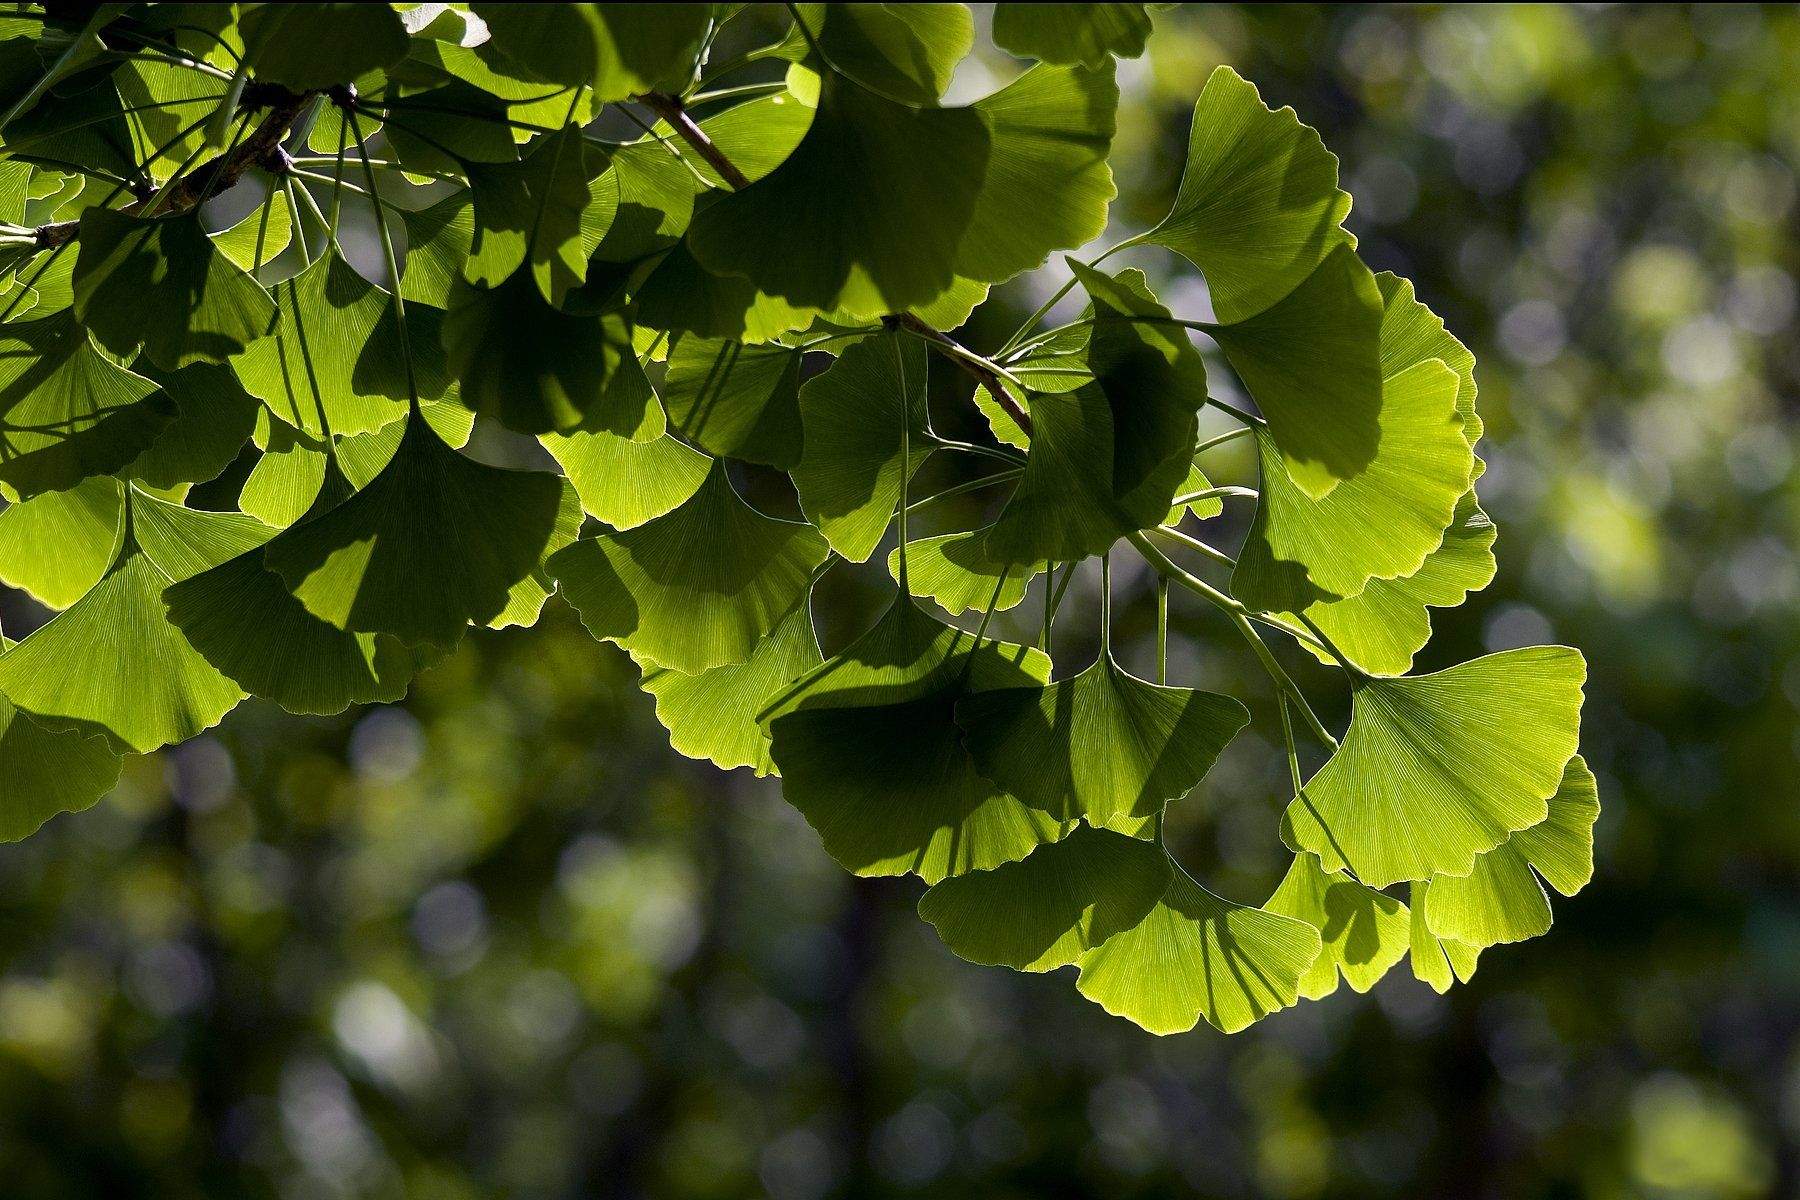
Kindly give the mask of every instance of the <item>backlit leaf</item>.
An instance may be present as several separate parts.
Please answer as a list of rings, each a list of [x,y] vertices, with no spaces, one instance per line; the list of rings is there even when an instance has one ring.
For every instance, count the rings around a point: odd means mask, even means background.
[[[796,349],[684,337],[671,352],[662,396],[669,422],[689,442],[709,453],[790,469],[800,461],[802,432],[799,404],[799,376],[803,353]]]
[[[110,790],[119,778],[123,758],[100,737],[44,728],[19,711],[0,693],[0,778],[6,782],[0,793],[0,841],[11,842],[25,838],[58,813],[85,810]],[[0,641],[0,661],[4,660],[7,644]]]
[[[520,162],[466,163],[474,214],[473,236],[464,276],[469,282],[497,289],[525,263],[538,290],[553,305],[560,307],[568,291],[582,282],[587,268],[581,236],[583,215],[590,198],[589,183],[602,169],[600,153],[587,145],[579,128],[565,126],[542,138]]]
[[[389,5],[357,3],[268,3],[246,6],[238,25],[244,39],[244,52],[258,81],[281,84],[296,91],[324,88],[353,81],[365,74],[397,62],[407,54],[409,35],[399,16]]]
[[[1302,920],[1320,931],[1324,950],[1300,982],[1300,994],[1307,999],[1319,999],[1336,991],[1340,973],[1355,992],[1366,992],[1409,951],[1410,920],[1405,904],[1340,872],[1327,874],[1312,854],[1298,854],[1281,884],[1264,907],[1266,911]]]
[[[116,480],[105,477],[88,478],[70,490],[45,493],[0,511],[0,582],[23,591],[53,610],[68,608],[98,582],[117,555],[123,528],[123,490]]]
[[[1152,25],[1144,4],[1113,3],[1077,4],[1070,3],[996,4],[991,33],[996,44],[1015,54],[1055,63],[1084,63],[1091,67],[1102,66],[1109,54],[1132,59],[1142,54]]]
[[[691,72],[712,15],[708,6],[672,4],[512,4],[478,3],[471,6],[488,25],[496,45],[509,59],[539,78],[566,85],[591,84],[597,100],[615,101],[656,88],[680,89]]]

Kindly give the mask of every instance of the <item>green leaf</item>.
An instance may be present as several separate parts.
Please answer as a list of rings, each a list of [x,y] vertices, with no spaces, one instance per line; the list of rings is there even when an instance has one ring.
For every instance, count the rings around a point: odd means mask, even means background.
[[[449,308],[453,286],[460,280],[473,243],[475,223],[474,209],[467,192],[459,190],[425,209],[400,212],[406,230],[408,247],[401,280],[401,295],[406,302],[426,304],[441,309]]]
[[[767,342],[811,325],[819,310],[762,293],[747,277],[713,274],[694,259],[685,240],[673,246],[635,293],[637,323],[645,328],[709,339],[715,338],[754,343]]]
[[[767,734],[756,719],[762,707],[789,683],[819,665],[822,659],[805,595],[743,663],[720,666],[693,675],[649,665],[643,671],[643,689],[655,697],[657,718],[669,731],[672,748],[689,758],[710,760],[722,769],[749,766],[758,777],[774,771]]]
[[[568,291],[582,282],[588,262],[582,243],[582,219],[590,199],[589,182],[603,170],[600,152],[587,145],[578,127],[565,126],[539,140],[521,161],[465,164],[474,211],[473,239],[463,275],[469,282],[497,289],[525,263],[529,263],[531,277],[544,298],[560,308]]]
[[[927,882],[1024,858],[1038,845],[1060,839],[1070,827],[1004,793],[978,774],[962,742],[953,714],[958,700],[975,691],[1042,684],[1048,675],[1049,660],[1035,650],[993,641],[976,644],[970,634],[930,619],[903,595],[874,628],[794,685],[768,711],[772,757],[784,779],[784,794],[820,835],[826,849],[845,868],[861,875],[917,874]]]
[[[0,842],[16,842],[28,836],[56,814],[87,809],[118,782],[123,759],[102,738],[69,731],[52,731],[39,725],[0,694],[0,777],[5,779],[4,795],[0,800]],[[0,662],[4,662],[6,643],[0,643]]]
[[[1225,1033],[1237,1032],[1270,1013],[1297,1003],[1300,981],[1322,952],[1319,932],[1307,923],[1222,899],[1206,891],[1175,866],[1163,896],[1136,925],[1115,934],[1078,958],[1080,992],[1113,1014],[1127,1018],[1153,1034],[1173,1034],[1192,1029],[1202,1017]]]
[[[538,78],[566,85],[592,84],[596,101],[617,101],[658,88],[682,88],[690,77],[711,20],[711,9],[703,5],[659,4],[517,4],[478,3],[470,6],[488,24],[495,45],[509,59]]]
[[[798,5],[795,20],[803,21],[832,67],[891,99],[923,106],[935,106],[949,84],[957,65],[973,47],[974,23],[969,9],[963,4],[830,4]]]
[[[671,437],[662,434],[647,441],[636,441],[606,432],[577,432],[567,435],[544,435],[540,440],[578,491],[584,510],[617,530],[629,530],[672,511],[692,497],[706,480],[712,460]]]
[[[1003,562],[1072,561],[1103,552],[1125,534],[1162,523],[1191,467],[1197,412],[1206,397],[1205,373],[1199,355],[1180,328],[1132,319],[1139,316],[1168,317],[1168,312],[1131,281],[1116,280],[1072,263],[1094,300],[1095,319],[1085,357],[1094,379],[1068,391],[1029,394],[1033,430],[1024,475],[993,526],[987,544],[988,557]]]
[[[522,270],[491,290],[458,282],[453,290],[442,336],[450,367],[461,381],[461,398],[473,411],[492,416],[511,429],[528,433],[564,432],[589,425],[628,437],[643,423],[648,389],[612,388],[614,380],[633,371],[630,327],[623,316],[565,313],[549,305]]]
[[[1484,425],[1475,408],[1477,386],[1474,377],[1474,355],[1448,331],[1441,319],[1416,298],[1412,282],[1383,271],[1375,276],[1384,304],[1380,341],[1381,371],[1386,379],[1420,362],[1437,358],[1456,372],[1459,381],[1456,408],[1463,421],[1464,436],[1473,449],[1483,433]]]
[[[1366,469],[1315,500],[1289,478],[1276,439],[1260,428],[1256,434],[1263,486],[1257,512],[1232,578],[1232,593],[1255,609],[1298,612],[1313,602],[1358,595],[1371,578],[1392,579],[1414,575],[1443,543],[1469,485],[1473,459],[1455,408],[1457,376],[1441,362],[1429,359],[1389,379],[1383,389],[1380,450]]]
[[[1312,854],[1298,854],[1281,884],[1264,907],[1266,911],[1302,920],[1320,931],[1324,951],[1301,980],[1299,993],[1306,999],[1320,999],[1336,991],[1340,973],[1355,992],[1365,993],[1408,952],[1410,923],[1404,904],[1339,872],[1326,873]]]
[[[1461,877],[1441,875],[1432,878],[1428,924],[1436,936],[1477,948],[1524,940],[1548,932],[1552,922],[1550,904],[1538,876],[1566,896],[1573,896],[1593,874],[1593,827],[1600,809],[1595,778],[1580,755],[1570,759],[1557,792],[1548,802],[1549,814],[1541,823],[1512,834],[1506,842],[1476,859],[1472,873]]]
[[[1051,250],[1082,244],[1101,231],[1113,186],[1104,160],[1111,141],[1116,90],[1109,75],[1040,67],[974,107],[924,110],[894,102],[832,71],[824,76],[814,122],[796,150],[767,177],[696,212],[688,244],[699,264],[715,274],[746,276],[758,290],[796,304],[868,317],[929,304],[954,287],[958,276],[993,283],[1041,262]]]
[[[327,460],[325,444],[268,415],[266,408],[258,414],[256,440],[263,445],[263,452],[246,480],[238,501],[240,509],[269,525],[284,528],[294,523],[311,508],[326,478]]]
[[[370,72],[392,65],[407,54],[410,38],[400,16],[387,4],[345,3],[267,3],[247,7],[239,21],[246,57],[258,82],[282,84],[295,91],[322,89],[353,81]]]
[[[53,610],[67,609],[98,582],[117,555],[123,528],[123,493],[118,481],[105,477],[86,479],[70,490],[45,493],[0,511],[0,582],[23,591]]]
[[[1046,567],[1042,561],[1021,566],[997,564],[987,559],[984,547],[991,528],[909,540],[907,548],[908,584],[914,595],[928,596],[953,615],[970,610],[985,612],[991,603],[996,612],[1008,610],[1023,602],[1031,580]],[[888,556],[889,575],[899,581],[900,550],[897,546]]]
[[[685,439],[714,456],[735,458],[788,469],[799,463],[803,444],[798,382],[804,352],[797,349],[683,337],[670,354],[662,396],[668,419]]]
[[[131,532],[142,551],[163,574],[178,582],[266,544],[278,530],[240,512],[213,512],[193,509],[152,496],[134,485],[130,489]]]
[[[1136,836],[1145,835],[1168,802],[1186,795],[1209,771],[1221,750],[1249,721],[1248,713],[1235,699],[1211,693],[1148,683],[1119,669],[1108,650],[1077,676],[1042,687],[991,691],[963,699],[955,714],[979,771],[1026,803],[1064,821],[1085,819],[1089,824]]]
[[[831,367],[799,388],[798,414],[804,429],[803,451],[792,473],[803,511],[827,539],[836,553],[852,561],[865,562],[873,554],[895,513],[905,484],[932,454],[927,399],[928,358],[922,341],[892,333],[849,346]]]
[[[1405,678],[1364,678],[1354,681],[1352,722],[1341,746],[1288,807],[1282,834],[1292,847],[1317,854],[1327,871],[1348,870],[1374,888],[1440,874],[1468,875],[1477,857],[1504,842],[1514,833],[1543,821],[1569,761],[1576,753],[1585,664],[1579,652],[1565,647],[1532,647],[1486,656],[1431,675]]]
[[[1429,925],[1430,884],[1424,880],[1410,883],[1410,951],[1415,977],[1427,983],[1437,992],[1444,994],[1457,979],[1466,982],[1475,974],[1481,949],[1435,935]]]
[[[1083,63],[1093,68],[1103,65],[1109,54],[1132,59],[1142,55],[1152,24],[1143,4],[1008,3],[995,5],[991,34],[996,44],[1016,55],[1054,63]]]
[[[558,478],[544,472],[503,470],[475,463],[450,448],[423,419],[411,417],[396,456],[370,484],[331,511],[282,533],[265,547],[265,560],[312,614],[346,631],[391,634],[409,643],[453,644],[471,621],[485,624],[505,608],[510,590],[538,564],[553,534],[562,490]]]
[[[945,879],[932,886],[919,900],[919,913],[958,956],[973,962],[1041,973],[1070,963],[1116,934],[1135,927],[1163,897],[1171,879],[1171,863],[1161,846],[1104,830],[1078,828],[1063,840],[1038,847],[1020,861]]]
[[[228,229],[211,234],[211,240],[220,253],[245,272],[254,272],[260,264],[268,264],[289,247],[294,238],[294,218],[284,190],[273,188],[266,201]]]
[[[273,288],[280,316],[272,317],[266,336],[232,359],[232,366],[245,390],[258,397],[282,421],[316,438],[329,434],[348,436],[370,432],[404,417],[412,379],[422,400],[442,397],[451,382],[440,340],[444,313],[421,305],[406,306],[407,352],[402,352],[393,297],[356,273],[333,244],[303,271]]]
[[[1366,672],[1400,676],[1410,669],[1413,658],[1432,636],[1428,607],[1459,606],[1469,593],[1488,586],[1498,567],[1493,551],[1497,527],[1478,506],[1473,490],[1461,498],[1443,542],[1414,574],[1394,580],[1371,579],[1357,596],[1336,600],[1318,600],[1303,611],[1348,659]],[[1324,661],[1331,662],[1330,655],[1314,651]]]
[[[103,735],[117,751],[145,753],[187,738],[215,725],[244,696],[237,686],[209,665],[166,618],[162,594],[172,581],[142,550],[128,543],[111,570],[91,591],[0,657],[0,693],[47,728]]]
[[[97,351],[71,314],[65,312],[39,320],[11,323],[0,329],[0,480],[23,497],[74,487],[86,477],[116,472],[139,456],[176,415],[176,405],[151,382],[121,367]]]
[[[682,506],[635,529],[583,540],[553,555],[548,568],[595,638],[617,642],[639,660],[692,674],[715,667],[745,662],[807,589],[812,573],[828,554],[824,539],[807,525],[769,518],[745,504],[728,481],[723,464],[715,462],[705,482]]]
[[[1213,71],[1196,105],[1184,171],[1173,209],[1144,240],[1164,245],[1187,258],[1204,273],[1219,321],[1233,324],[1265,311],[1314,273],[1336,247],[1355,243],[1341,225],[1352,199],[1337,187],[1338,161],[1313,129],[1301,123],[1292,108],[1269,110],[1253,85],[1222,65]]]
[[[1298,286],[1272,306],[1235,324],[1214,326],[1210,330],[1263,413],[1293,482],[1308,496],[1322,499],[1340,483],[1362,473],[1379,452],[1384,389],[1378,351],[1382,314],[1380,293],[1372,275],[1348,246],[1341,246]]]
[[[204,483],[217,477],[229,467],[252,436],[261,404],[244,390],[229,368],[200,362],[175,372],[163,372],[144,360],[136,364],[141,374],[175,402],[177,417],[158,434],[148,448],[118,473],[153,488],[170,488],[185,483]]]
[[[199,226],[197,212],[166,218],[142,218],[98,207],[83,214],[73,281],[75,312],[94,339],[116,357],[129,360],[141,348],[156,365],[171,371],[198,361],[222,362],[239,353],[268,331],[277,311],[268,293],[215,247]]]
[[[549,597],[555,589],[555,583],[544,564],[551,555],[574,542],[580,535],[584,515],[576,489],[567,479],[563,479],[561,497],[552,534],[545,546],[539,566],[510,589],[506,607],[486,624],[491,628],[529,627],[536,624]]]

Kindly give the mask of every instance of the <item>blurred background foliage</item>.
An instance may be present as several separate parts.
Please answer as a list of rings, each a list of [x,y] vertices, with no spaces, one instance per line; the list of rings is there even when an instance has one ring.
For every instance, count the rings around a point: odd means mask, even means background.
[[[1489,469],[1480,494],[1501,528],[1497,583],[1439,622],[1421,669],[1518,644],[1557,640],[1584,647],[1592,668],[1584,749],[1602,782],[1597,875],[1544,939],[1486,953],[1474,981],[1440,998],[1400,968],[1374,990],[1279,1014],[1243,1034],[1152,1038],[1049,982],[957,961],[910,912],[915,885],[846,877],[770,782],[685,761],[670,750],[623,654],[590,641],[561,604],[534,631],[474,634],[400,706],[311,720],[249,702],[212,734],[131,768],[111,798],[0,852],[0,1189],[27,1197],[822,1197],[1800,1196],[1800,656],[1794,436],[1799,415],[1800,9],[1733,7],[1201,7],[1160,10],[1147,57],[1124,64],[1113,241],[1160,219],[1176,187],[1193,99],[1213,65],[1228,62],[1318,128],[1341,159],[1367,261],[1403,274],[1477,353]],[[1182,856],[1224,895],[1260,902],[1284,866],[1274,819],[1288,797],[1265,679],[1216,615],[1177,604],[1172,679],[1264,699],[1254,725],[1170,819]],[[999,292],[963,335],[989,350],[1063,277],[1059,266]],[[838,646],[874,606],[879,581],[835,576],[821,633]],[[1154,250],[1130,251],[1180,315],[1205,316],[1204,289]],[[951,99],[980,95],[1020,68],[988,48],[963,66]],[[968,422],[964,381],[939,366],[939,423]],[[1142,667],[1150,624],[1143,602],[1127,613],[1125,657]],[[1065,669],[1085,663],[1094,639],[1078,622],[1057,638]]]

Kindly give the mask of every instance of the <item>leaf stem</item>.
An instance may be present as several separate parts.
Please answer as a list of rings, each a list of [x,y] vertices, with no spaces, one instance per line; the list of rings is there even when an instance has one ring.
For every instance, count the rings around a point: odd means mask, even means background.
[[[650,91],[635,97],[668,124],[707,163],[732,190],[737,191],[750,186],[750,181],[743,173],[720,149],[694,120],[680,98],[664,92]]]
[[[412,418],[417,420],[419,413],[419,396],[400,282],[401,276],[389,222],[386,202],[378,190],[373,168],[370,164],[366,146],[355,112],[347,107],[344,111],[345,124],[355,135],[358,151],[363,161],[369,192],[376,210],[378,228],[386,262],[399,344],[406,373]]]
[[[896,325],[953,358],[984,387],[1027,434],[1033,432],[1030,416],[1001,381],[1012,384],[1023,395],[1027,390],[1024,384],[1004,368],[975,352],[910,312],[884,316],[884,322]]]
[[[1253,432],[1254,426],[1245,425],[1224,432],[1208,439],[1198,444],[1195,449],[1196,456],[1218,446],[1249,435]]]
[[[1022,469],[1014,469],[955,485],[907,504],[908,511],[921,508],[934,502],[1009,481],[1016,478],[1022,473]]]

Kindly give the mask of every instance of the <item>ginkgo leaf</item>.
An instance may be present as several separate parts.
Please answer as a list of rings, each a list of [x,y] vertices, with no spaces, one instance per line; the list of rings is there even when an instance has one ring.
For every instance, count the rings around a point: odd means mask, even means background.
[[[226,258],[246,272],[252,272],[260,265],[270,263],[292,243],[294,235],[294,218],[286,193],[279,188],[273,188],[265,202],[229,228],[210,234],[213,244]]]
[[[106,476],[85,480],[71,490],[46,493],[0,510],[0,582],[25,592],[50,609],[59,610],[69,607],[96,584],[117,555],[123,530],[123,493],[119,482]]]
[[[204,660],[166,618],[161,594],[173,580],[129,541],[109,573],[88,593],[0,657],[0,692],[46,727],[103,735],[116,750],[143,753],[186,739],[214,725],[241,700],[244,692]]]
[[[792,474],[803,511],[841,556],[856,562],[867,561],[885,534],[905,485],[931,455],[926,389],[928,364],[923,342],[893,333],[849,346],[829,369],[806,382],[799,390],[799,416],[804,429],[803,451]]]
[[[1432,886],[1426,881],[1416,881],[1410,884],[1410,909],[1409,950],[1415,977],[1425,982],[1440,994],[1446,992],[1453,983],[1459,980],[1465,982],[1472,978],[1477,968],[1480,948],[1438,937],[1430,928],[1428,914]]]
[[[1039,68],[971,108],[918,109],[888,99],[832,71],[824,74],[814,121],[799,146],[770,175],[696,213],[687,243],[700,264],[716,274],[746,276],[759,290],[796,304],[868,317],[929,303],[951,289],[958,275],[992,283],[1037,264],[1053,249],[1078,245],[1099,233],[1113,189],[1105,158],[1111,144],[1116,88],[1109,73],[1083,73],[1064,80],[1037,74],[1070,69]]]
[[[580,541],[554,555],[547,567],[594,637],[617,642],[637,659],[690,674],[746,660],[806,590],[813,572],[829,553],[823,538],[807,525],[767,517],[746,504],[731,485],[722,464],[715,462],[700,489],[678,508],[634,529]]]
[[[553,554],[574,542],[580,535],[584,514],[576,489],[567,479],[563,479],[561,497],[552,533],[544,548],[539,565],[510,589],[506,607],[486,624],[492,629],[534,626],[556,585],[543,563]]]
[[[512,61],[539,78],[567,85],[590,84],[598,101],[616,101],[660,87],[680,87],[692,71],[710,22],[711,11],[704,6],[675,4],[514,4],[480,3],[470,6],[487,23],[497,47]]]
[[[966,611],[1009,610],[1023,601],[1033,578],[1045,569],[1042,561],[1019,566],[994,563],[984,556],[988,527],[976,530],[909,540],[907,548],[908,585],[913,594],[930,597],[952,615]],[[897,546],[888,556],[888,572],[897,582],[900,577],[900,550]]]
[[[707,478],[712,460],[670,436],[660,435],[643,442],[601,431],[576,432],[566,435],[544,435],[540,441],[565,472],[579,494],[584,510],[617,530],[632,529],[676,509],[696,493]]]
[[[408,303],[421,303],[442,309],[449,308],[453,285],[462,278],[463,263],[467,260],[473,242],[475,223],[474,210],[468,192],[459,190],[425,209],[400,212],[406,230],[408,247],[401,280],[401,296]]]
[[[256,439],[264,449],[242,488],[238,502],[240,509],[269,525],[284,528],[294,523],[311,508],[326,478],[328,458],[324,443],[261,411],[257,419]]]
[[[1380,420],[1384,403],[1379,341],[1382,316],[1381,295],[1372,275],[1348,245],[1342,245],[1275,305],[1238,322],[1209,328],[1260,408],[1292,480],[1308,497],[1323,498],[1342,481],[1360,475],[1377,455],[1383,433]]]
[[[1068,391],[1029,394],[1032,434],[1024,475],[992,527],[987,543],[987,556],[999,562],[1072,561],[1104,551],[1126,534],[1162,523],[1191,465],[1197,411],[1206,397],[1204,366],[1182,330],[1135,317],[1168,318],[1167,310],[1139,290],[1135,280],[1117,280],[1072,263],[1094,300],[1095,318],[1084,360],[1094,379]]]
[[[1269,110],[1252,84],[1222,65],[1209,78],[1195,107],[1184,172],[1171,213],[1145,238],[1179,252],[1204,273],[1217,319],[1232,324],[1265,311],[1309,277],[1336,247],[1355,243],[1341,225],[1352,199],[1337,187],[1338,161],[1313,129],[1301,123],[1292,108]]]
[[[256,396],[282,421],[316,438],[329,434],[347,436],[369,432],[403,418],[410,389],[416,387],[420,400],[441,397],[451,382],[440,339],[444,313],[418,304],[405,306],[407,333],[403,352],[392,297],[358,274],[332,244],[298,275],[273,286],[279,317],[272,318],[268,333],[230,363],[244,389]]]
[[[0,693],[0,778],[6,782],[0,792],[0,842],[16,842],[30,835],[56,814],[87,809],[118,782],[123,760],[101,737],[46,729],[18,710]],[[0,662],[10,644],[0,641]]]
[[[948,86],[957,64],[972,50],[975,26],[969,9],[963,4],[860,4],[832,3],[798,5],[794,11],[796,21],[803,22],[829,64],[860,83],[894,100],[924,106],[935,105]],[[807,37],[788,39],[803,54],[808,46]]]
[[[252,435],[261,404],[242,388],[231,370],[217,364],[198,363],[174,372],[164,372],[144,360],[136,365],[143,375],[175,402],[177,417],[157,434],[151,445],[118,473],[157,489],[210,481],[228,469]]]
[[[1297,1002],[1300,981],[1321,953],[1320,932],[1307,923],[1215,897],[1174,866],[1165,892],[1140,921],[1080,955],[1078,991],[1111,1013],[1130,1020],[1152,1033],[1165,1035],[1191,1030],[1202,1017],[1225,1033],[1237,1032],[1265,1016]]]
[[[748,660],[689,675],[649,664],[643,671],[643,689],[655,697],[657,718],[669,731],[672,748],[690,758],[709,760],[721,768],[750,767],[757,776],[769,775],[775,768],[769,753],[768,735],[756,719],[763,706],[787,684],[819,665],[823,661],[805,597],[756,646]]]
[[[1303,611],[1351,662],[1371,674],[1400,675],[1410,669],[1413,658],[1432,636],[1428,607],[1452,607],[1461,604],[1469,593],[1488,586],[1498,567],[1493,551],[1497,528],[1477,503],[1473,490],[1462,496],[1441,546],[1430,554],[1418,571],[1399,579],[1371,579],[1356,597],[1318,600]],[[1329,653],[1314,650],[1323,662],[1332,662]]]
[[[1409,951],[1410,921],[1406,906],[1396,899],[1360,883],[1342,872],[1326,873],[1312,854],[1298,853],[1286,876],[1264,907],[1266,911],[1301,920],[1319,930],[1324,950],[1300,982],[1300,995],[1307,999],[1320,999],[1336,991],[1340,974],[1358,994],[1366,992]]]
[[[158,366],[171,371],[198,361],[223,362],[268,332],[276,310],[270,295],[247,274],[223,255],[201,229],[196,210],[173,217],[144,218],[97,207],[82,214],[78,256],[72,276],[75,313],[92,337],[116,357],[129,360],[141,349]]]
[[[1370,887],[1470,872],[1476,857],[1505,842],[1514,833],[1543,821],[1577,743],[1585,664],[1579,652],[1565,647],[1530,647],[1486,656],[1430,675],[1402,678],[1363,678],[1354,681],[1352,722],[1340,747],[1288,807],[1282,833],[1292,847],[1317,854],[1327,871],[1349,870]]]
[[[671,351],[662,396],[668,420],[687,441],[714,456],[735,458],[788,469],[799,463],[803,444],[798,382],[803,352],[797,349],[683,337]]]
[[[1107,3],[1085,4],[1062,3],[996,4],[991,25],[995,44],[1015,54],[1055,63],[1084,63],[1092,68],[1102,65],[1109,54],[1132,59],[1142,54],[1152,25],[1144,4]]]
[[[177,414],[176,405],[151,382],[119,366],[96,350],[79,324],[67,311],[43,319],[6,324],[0,331],[0,480],[22,497],[74,487],[84,478],[116,472],[140,455]]]
[[[1071,826],[1022,803],[979,776],[964,746],[953,714],[959,698],[993,688],[1041,685],[1048,678],[1049,660],[1037,651],[991,640],[977,644],[971,634],[931,619],[903,594],[869,632],[796,683],[765,714],[771,734],[771,755],[784,779],[784,795],[818,832],[828,853],[847,869],[861,875],[916,874],[928,882],[1021,859],[1039,845],[1065,837]]]
[[[1593,870],[1593,826],[1600,811],[1595,778],[1579,754],[1567,764],[1560,787],[1548,802],[1548,816],[1540,823],[1512,834],[1506,842],[1476,859],[1472,872],[1462,877],[1443,875],[1432,878],[1428,924],[1436,936],[1477,948],[1524,940],[1548,932],[1552,922],[1550,904],[1538,876],[1566,896],[1571,896],[1590,880]]]
[[[520,158],[515,129],[505,101],[462,80],[450,80],[446,85],[411,94],[389,108],[389,120],[382,130],[397,159],[426,181],[437,175],[462,173],[466,163],[513,163]],[[567,102],[556,118],[567,117]]]
[[[353,3],[284,3],[247,6],[239,20],[246,58],[259,82],[282,84],[297,92],[352,82],[367,73],[395,63],[406,55],[411,40],[399,15],[388,5]]]
[[[131,530],[136,543],[155,566],[173,581],[179,582],[265,544],[279,531],[242,512],[217,512],[196,510],[158,498],[133,485],[130,489]]]
[[[494,417],[509,428],[526,433],[564,432],[588,425],[628,436],[644,421],[644,395],[612,390],[610,385],[632,359],[630,326],[620,314],[591,315],[562,312],[548,304],[523,270],[491,289],[459,283],[453,289],[442,335],[450,366],[461,382],[460,399],[474,411]]]
[[[525,264],[537,289],[550,304],[560,308],[568,291],[582,282],[587,266],[581,237],[583,215],[590,201],[589,182],[603,170],[599,151],[588,145],[579,129],[569,124],[542,138],[520,162],[465,163],[473,205],[473,238],[463,274],[469,282],[496,289]]]
[[[1065,821],[1077,819],[1132,835],[1142,834],[1170,800],[1186,795],[1202,779],[1226,744],[1249,722],[1248,712],[1235,699],[1206,692],[1151,684],[1125,673],[1105,650],[1096,662],[1075,676],[1043,687],[998,690],[967,697],[957,706],[956,719],[965,732],[965,742],[981,773],[1030,805]]]
[[[646,328],[704,338],[729,339],[749,343],[765,343],[812,324],[819,310],[760,292],[754,282],[742,276],[714,274],[694,259],[685,240],[672,247],[636,292],[636,320]]]
[[[370,484],[319,518],[290,528],[267,545],[264,558],[310,613],[344,630],[391,634],[408,643],[453,644],[470,622],[485,623],[504,609],[511,588],[537,566],[553,533],[562,489],[557,477],[543,472],[502,470],[477,463],[452,450],[423,419],[410,416],[397,454]]]
[[[1457,375],[1459,382],[1456,405],[1463,422],[1463,433],[1472,449],[1483,434],[1483,424],[1475,405],[1477,391],[1473,354],[1446,329],[1443,321],[1416,297],[1412,283],[1386,271],[1375,276],[1384,307],[1380,338],[1381,370],[1386,379],[1417,363],[1435,359],[1448,365]]]
[[[1038,847],[1022,860],[941,880],[919,900],[919,913],[958,956],[973,962],[1038,973],[1075,962],[1084,952],[1137,925],[1162,898],[1171,880],[1171,864],[1162,846],[1104,830],[1083,827],[1060,841]]]
[[[1315,500],[1289,478],[1275,438],[1260,428],[1256,434],[1263,486],[1257,512],[1232,577],[1232,594],[1258,610],[1298,612],[1317,601],[1357,595],[1372,578],[1391,579],[1414,575],[1443,543],[1469,485],[1473,459],[1455,408],[1457,377],[1449,367],[1429,359],[1387,380],[1383,387],[1380,449],[1366,469]]]

